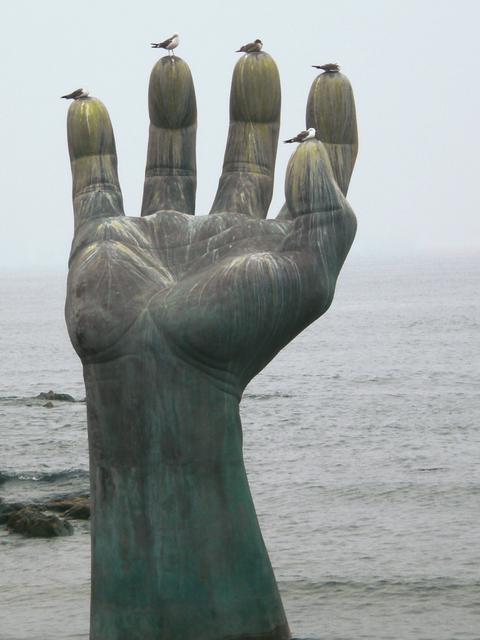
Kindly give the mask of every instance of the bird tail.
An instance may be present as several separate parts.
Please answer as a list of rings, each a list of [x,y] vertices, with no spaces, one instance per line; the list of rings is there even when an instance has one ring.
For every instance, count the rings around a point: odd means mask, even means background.
[[[154,48],[160,48],[160,45],[156,43],[151,43],[151,47]]]
[[[68,99],[71,97],[68,95],[64,95],[60,97],[64,99]]]
[[[284,143],[294,143],[295,141],[295,139],[293,138],[291,139],[285,140]]]

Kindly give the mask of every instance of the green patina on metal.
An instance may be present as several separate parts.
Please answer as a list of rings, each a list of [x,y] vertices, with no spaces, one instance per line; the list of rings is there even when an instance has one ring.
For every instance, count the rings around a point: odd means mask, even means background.
[[[273,59],[266,53],[262,52],[245,56],[240,59],[235,68],[232,80],[230,99],[230,116],[232,121],[261,122],[279,122],[281,99],[280,79],[278,69]]]
[[[149,87],[149,108],[150,120],[149,143],[142,209],[142,215],[148,215],[160,210],[173,209],[193,214],[195,207],[196,175],[196,149],[195,151],[197,118],[196,98],[190,69],[182,59],[176,56],[167,56],[159,60],[152,70]]]
[[[195,157],[196,107],[193,83],[187,64],[177,57],[163,57],[153,68],[149,89],[150,132],[141,218],[125,218],[117,172],[114,136],[106,109],[96,98],[76,101],[68,111],[68,136],[72,168],[75,233],[71,254],[65,315],[71,340],[82,361],[87,393],[92,505],[92,575],[91,640],[288,640],[290,631],[255,512],[244,467],[239,406],[245,386],[294,336],[328,309],[334,294],[336,279],[355,235],[356,220],[338,184],[343,175],[332,161],[327,144],[314,139],[298,147],[288,165],[285,188],[290,220],[265,220],[272,192],[280,113],[280,84],[276,64],[267,53],[244,55],[234,69],[230,105],[230,126],[223,170],[211,215],[194,217],[196,168]],[[325,123],[333,139],[344,140],[345,122]],[[329,104],[344,99],[344,92],[333,90]]]
[[[355,103],[353,92],[348,78],[343,73],[322,73],[313,81],[308,97],[306,112],[306,128],[314,127],[316,131],[316,138],[322,142],[327,153],[338,185],[344,195],[347,193],[358,150],[358,138]],[[286,202],[279,215],[279,219],[291,219],[292,215]]]
[[[323,142],[337,177],[337,182],[342,192],[346,195],[358,151],[358,138],[355,103],[352,89],[348,79],[343,73],[321,73],[313,83],[309,93],[306,112],[306,119],[307,127],[315,127],[317,134],[317,138]]]
[[[157,127],[175,129],[186,127],[196,124],[197,117],[196,100],[192,77],[188,66],[179,56],[173,57],[163,57],[155,65],[150,76],[149,93],[149,111],[151,123]]]
[[[71,159],[76,159],[90,155],[116,153],[114,137],[108,113],[103,103],[96,99],[82,99],[73,102],[68,112],[68,140]]]
[[[236,65],[232,80],[230,99],[230,124],[222,174],[211,212],[236,211],[258,218],[265,218],[272,197],[274,172],[280,119],[281,95],[279,74],[275,62],[268,54],[263,52],[243,56]]]

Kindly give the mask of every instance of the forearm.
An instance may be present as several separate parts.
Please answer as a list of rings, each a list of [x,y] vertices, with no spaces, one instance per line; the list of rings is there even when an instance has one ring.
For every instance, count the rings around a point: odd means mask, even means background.
[[[132,626],[134,619],[142,618],[141,638],[187,638],[262,637],[264,633],[273,633],[272,638],[288,637],[288,629],[271,568],[258,525],[243,465],[240,418],[237,399],[213,386],[205,375],[163,361],[163,370],[150,355],[141,358],[126,357],[110,363],[85,366],[89,423],[93,508],[93,610],[92,639],[121,638]]]

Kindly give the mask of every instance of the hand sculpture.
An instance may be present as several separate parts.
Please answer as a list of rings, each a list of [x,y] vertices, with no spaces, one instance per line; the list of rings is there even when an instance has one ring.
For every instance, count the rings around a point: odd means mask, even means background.
[[[332,300],[336,279],[352,242],[357,224],[342,192],[353,167],[356,130],[353,100],[348,80],[340,74],[317,77],[313,90],[314,118],[321,118],[328,146],[316,139],[298,146],[287,168],[285,220],[264,220],[271,198],[280,113],[280,85],[276,65],[267,53],[244,55],[235,68],[231,89],[230,126],[222,176],[210,216],[194,217],[196,106],[189,66],[179,58],[162,57],[152,71],[149,92],[150,129],[142,217],[124,217],[114,139],[107,111],[99,100],[90,98],[73,102],[68,113],[68,138],[73,177],[75,232],[70,261],[66,314],[70,338],[83,364],[87,395],[92,501],[92,640],[158,640],[283,639],[291,636],[255,513],[244,468],[239,404],[245,386],[293,337],[327,310]]]

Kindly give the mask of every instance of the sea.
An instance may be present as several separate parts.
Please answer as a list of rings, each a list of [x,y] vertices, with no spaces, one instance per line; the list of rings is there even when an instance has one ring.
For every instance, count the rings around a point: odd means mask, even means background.
[[[294,638],[321,640],[480,640],[480,254],[347,259],[331,309],[286,347],[247,388],[241,405],[246,466],[260,522]],[[63,318],[66,273],[57,272],[0,274],[0,497],[7,501],[30,501],[89,491],[85,394],[80,363],[69,342]],[[87,640],[89,625],[89,522],[74,521],[74,536],[52,539],[29,539],[0,528],[0,640]],[[48,390],[71,394],[78,402],[54,402],[51,409],[35,396]]]

